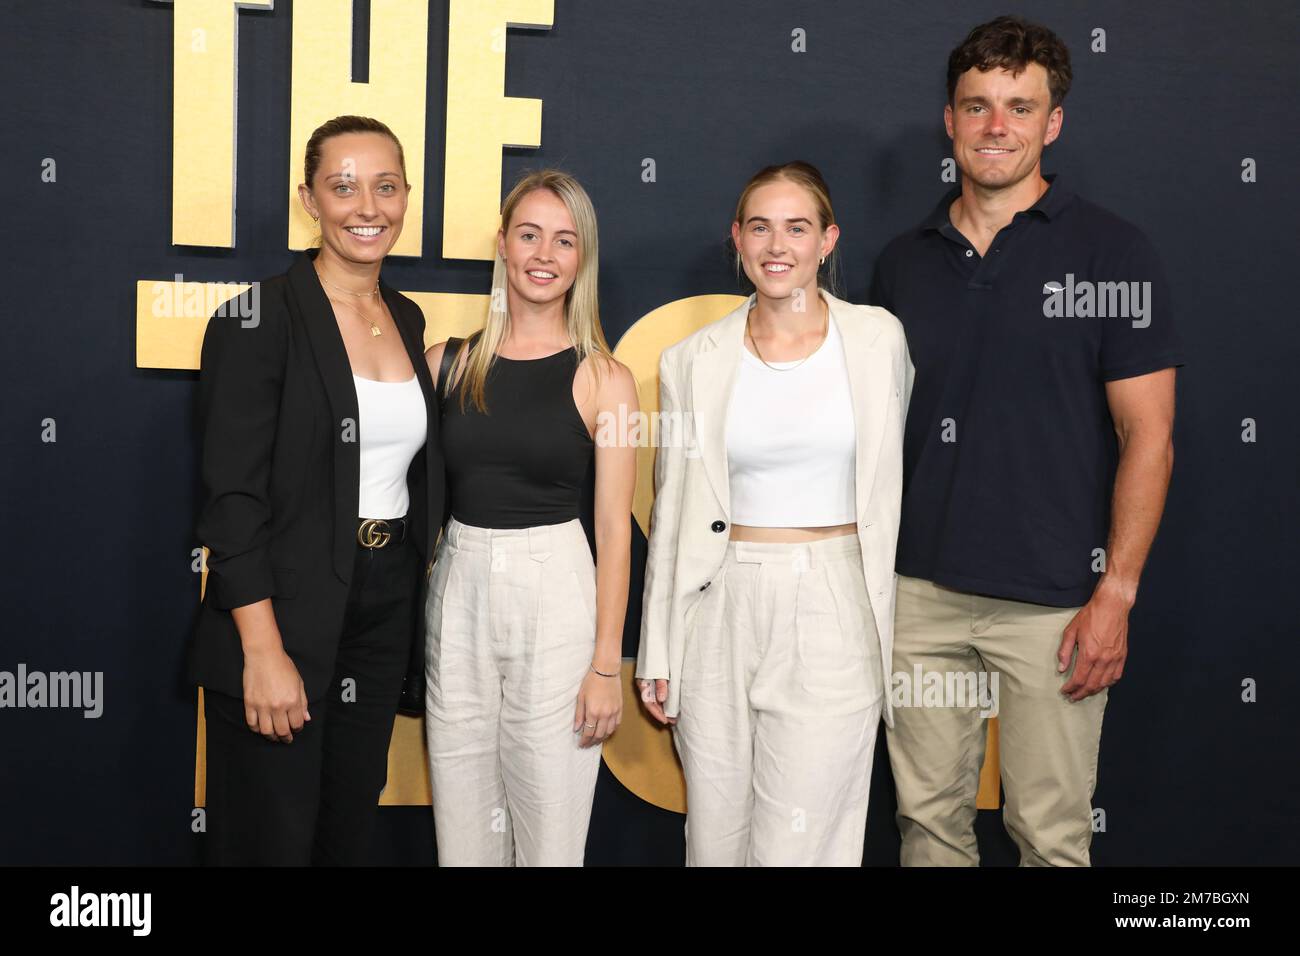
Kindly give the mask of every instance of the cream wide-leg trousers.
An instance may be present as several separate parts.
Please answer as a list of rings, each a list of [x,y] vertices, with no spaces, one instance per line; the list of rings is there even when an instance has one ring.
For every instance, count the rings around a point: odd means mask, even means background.
[[[694,610],[688,632],[681,681],[680,711],[673,738],[687,778],[687,865],[861,865],[874,745],[884,701],[882,661],[856,534],[805,543],[729,542],[725,562]]]
[[[452,518],[443,533],[427,597],[426,734],[439,864],[445,866],[582,865],[601,747],[581,748],[573,724],[578,693],[595,649],[595,566],[580,521],[521,529],[499,530],[468,526]]]

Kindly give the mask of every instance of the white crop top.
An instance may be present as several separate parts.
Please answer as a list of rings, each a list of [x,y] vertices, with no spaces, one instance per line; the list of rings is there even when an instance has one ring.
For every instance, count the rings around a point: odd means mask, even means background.
[[[772,362],[770,369],[741,343],[742,358],[728,409],[726,436],[732,522],[755,527],[820,527],[855,523],[855,423],[842,341],[834,321],[830,321],[825,340],[804,362]]]
[[[417,377],[401,382],[383,382],[354,376],[359,409],[360,488],[358,518],[395,518],[405,516],[409,508],[409,496],[405,476],[415,455],[425,443],[427,435],[426,405]]]

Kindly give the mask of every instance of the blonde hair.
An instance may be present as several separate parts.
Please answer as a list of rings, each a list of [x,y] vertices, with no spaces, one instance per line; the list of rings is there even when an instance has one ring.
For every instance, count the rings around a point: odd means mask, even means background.
[[[598,237],[596,216],[590,197],[574,177],[555,169],[544,169],[523,175],[502,203],[500,231],[506,233],[517,208],[525,197],[540,188],[549,191],[565,204],[576,228],[579,259],[577,276],[565,296],[564,311],[566,332],[577,351],[577,362],[581,363],[588,355],[599,355],[613,363],[613,356],[604,336],[599,317],[598,296]],[[463,411],[467,392],[474,406],[486,414],[485,383],[499,348],[509,334],[508,280],[506,264],[498,249],[493,270],[491,300],[485,326],[472,344],[462,373],[449,375],[445,388],[448,395],[457,379],[464,379],[459,400]],[[601,363],[593,362],[593,372],[599,377]]]
[[[743,188],[737,203],[734,219],[743,229],[745,208],[752,193],[760,187],[776,181],[789,181],[804,188],[811,195],[822,232],[836,222],[831,203],[829,189],[820,171],[813,165],[804,161],[792,161],[786,163],[767,166],[756,173]],[[826,259],[824,280],[820,267],[817,275],[818,285],[834,295],[840,294],[838,245]],[[739,250],[732,244],[738,281],[741,273],[741,259]]]

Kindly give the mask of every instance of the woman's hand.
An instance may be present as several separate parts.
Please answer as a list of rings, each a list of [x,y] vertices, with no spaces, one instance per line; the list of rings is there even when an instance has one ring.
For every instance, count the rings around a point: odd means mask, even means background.
[[[638,685],[642,702],[650,714],[661,723],[667,725],[674,725],[677,721],[677,717],[668,717],[664,712],[663,706],[667,699],[669,683],[666,679],[647,680],[638,678]]]
[[[243,672],[243,687],[246,722],[250,730],[260,733],[268,740],[291,744],[294,732],[301,731],[304,722],[311,719],[307,706],[307,697],[304,684],[292,660],[281,647],[250,652],[246,651]]]
[[[580,689],[575,712],[574,733],[581,731],[581,747],[589,747],[606,739],[616,730],[621,720],[622,708],[621,677],[603,677],[589,669]]]

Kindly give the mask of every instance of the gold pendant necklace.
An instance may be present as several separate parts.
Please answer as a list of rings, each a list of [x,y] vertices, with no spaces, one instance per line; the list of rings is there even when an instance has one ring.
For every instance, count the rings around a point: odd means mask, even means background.
[[[341,305],[352,311],[360,318],[369,324],[370,330],[372,337],[377,337],[382,335],[382,331],[373,320],[368,319],[356,309],[344,302],[331,299],[330,301],[337,305]]]
[[[762,356],[756,341],[752,335],[750,328],[750,317],[752,310],[746,315],[746,335],[753,346],[756,355],[765,366],[773,370],[781,372],[793,371],[799,367],[815,354],[825,340],[829,326],[829,308],[827,306],[821,339],[816,347],[795,365],[785,368],[777,368],[766,361]]]
[[[352,306],[345,302],[330,299],[330,301],[348,308],[369,325],[372,337],[382,336],[382,331],[374,321],[369,319]],[[369,292],[355,293],[337,286],[325,279],[317,268],[318,278],[326,285],[339,291],[358,297],[370,297],[380,294],[377,283],[374,290]]]

